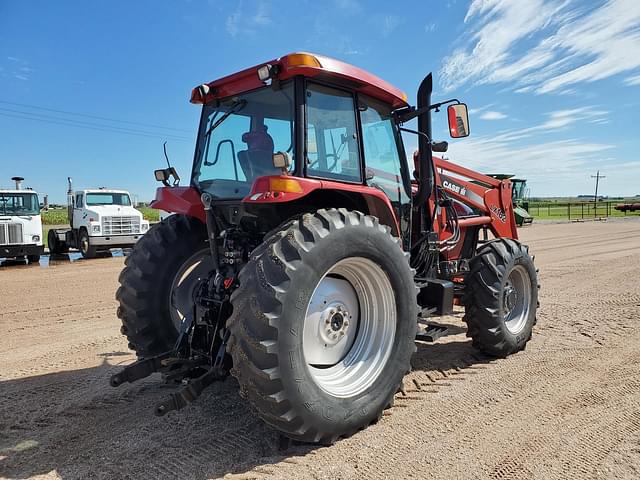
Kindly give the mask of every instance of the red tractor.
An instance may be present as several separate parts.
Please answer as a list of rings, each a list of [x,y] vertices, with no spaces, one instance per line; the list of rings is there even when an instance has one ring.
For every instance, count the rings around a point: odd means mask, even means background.
[[[126,260],[117,294],[122,330],[140,359],[111,377],[113,387],[160,371],[167,380],[180,380],[186,385],[155,408],[158,416],[191,403],[210,383],[234,374],[244,395],[264,421],[292,439],[328,444],[374,423],[393,399],[410,367],[419,324],[426,318],[452,313],[454,304],[463,305],[472,344],[486,354],[502,357],[525,348],[536,319],[538,288],[536,271],[527,247],[518,243],[510,181],[491,178],[432,156],[434,151],[446,151],[447,143],[432,141],[430,112],[446,107],[451,137],[463,137],[469,134],[467,107],[456,99],[431,103],[432,77],[429,73],[418,89],[416,107],[408,105],[405,93],[359,68],[322,56],[294,52],[193,89],[190,102],[203,105],[189,187],[180,187],[173,167],[154,172],[161,183],[153,207],[175,213],[149,230]],[[403,147],[402,132],[417,134],[419,148],[410,167]],[[402,127],[417,117],[417,131]]]

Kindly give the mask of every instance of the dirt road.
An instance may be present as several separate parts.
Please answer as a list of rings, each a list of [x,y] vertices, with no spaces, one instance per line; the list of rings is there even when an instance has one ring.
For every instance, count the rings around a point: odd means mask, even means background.
[[[108,258],[38,267],[0,266],[0,478],[163,478],[204,479],[228,475],[232,478],[535,478],[545,479],[640,478],[640,221],[622,221],[596,224],[535,225],[520,234],[536,256],[542,286],[538,322],[527,350],[504,360],[493,360],[474,352],[465,336],[460,314],[446,319],[454,333],[434,345],[419,344],[413,363],[415,371],[406,378],[406,395],[398,394],[395,403],[378,424],[331,447],[293,446],[285,451],[278,450],[278,435],[258,421],[238,395],[234,379],[212,387],[191,408],[160,418],[153,417],[152,406],[173,390],[153,378],[112,390],[107,381],[118,365],[133,361],[115,315],[114,293],[123,258]]]

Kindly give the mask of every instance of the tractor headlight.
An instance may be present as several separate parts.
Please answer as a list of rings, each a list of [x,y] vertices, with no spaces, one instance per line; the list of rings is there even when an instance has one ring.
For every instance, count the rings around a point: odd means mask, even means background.
[[[142,231],[147,231],[149,227],[149,224],[145,223],[144,223],[141,225]]]
[[[40,241],[40,236],[38,235],[33,235],[32,237],[32,241],[37,243],[38,242]]]
[[[99,233],[100,231],[100,225],[93,225],[92,228],[92,232],[95,233]]]

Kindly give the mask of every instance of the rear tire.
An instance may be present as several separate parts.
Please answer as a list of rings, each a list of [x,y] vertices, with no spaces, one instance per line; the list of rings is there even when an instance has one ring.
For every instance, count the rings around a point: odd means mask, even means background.
[[[302,441],[329,444],[377,421],[398,390],[405,374],[409,372],[417,325],[416,289],[411,268],[398,240],[375,217],[340,209],[318,211],[287,223],[252,252],[250,260],[239,274],[240,287],[231,296],[233,312],[227,323],[231,331],[230,348],[234,366],[232,373],[239,381],[242,395],[247,398],[263,420],[291,438]]]
[[[65,241],[60,241],[54,230],[49,230],[47,237],[48,248],[51,255],[58,255],[68,253],[69,247]]]
[[[536,269],[527,247],[512,239],[497,239],[483,245],[471,261],[464,298],[465,314],[463,319],[468,325],[467,336],[472,338],[475,347],[492,356],[504,357],[523,349],[532,335],[532,329],[536,321],[536,313],[538,301],[538,285]]]
[[[209,272],[213,266],[199,263],[193,267],[201,254],[200,262],[209,260],[205,226],[200,221],[191,217],[176,214],[153,226],[135,245],[130,255],[126,257],[125,266],[119,277],[120,286],[117,291],[116,298],[120,304],[117,313],[122,322],[121,332],[128,337],[130,348],[136,351],[138,357],[148,357],[168,351],[175,345],[180,325],[180,308],[184,311],[193,305],[191,288],[195,288],[200,274],[198,269]],[[176,275],[190,267],[197,274],[190,285],[180,291],[180,306],[175,309]]]

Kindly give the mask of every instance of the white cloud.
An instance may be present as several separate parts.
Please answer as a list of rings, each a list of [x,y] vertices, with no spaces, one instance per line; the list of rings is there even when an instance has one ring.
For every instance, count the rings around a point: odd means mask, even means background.
[[[640,85],[640,74],[638,75],[632,76],[627,78],[624,80],[625,84],[631,86]]]
[[[440,71],[442,86],[448,91],[469,82],[482,83],[512,82],[518,92],[534,91],[540,93],[559,92],[574,84],[598,80],[640,68],[640,30],[640,2],[636,0],[608,0],[594,8],[587,8],[578,0],[472,0],[465,18],[470,30],[466,42],[444,61]]]
[[[6,71],[2,66],[0,69],[3,73],[2,76],[7,79],[9,76],[21,81],[27,81],[31,80],[31,77],[34,72],[34,69],[30,67],[29,61],[16,57],[12,56],[8,56],[5,58],[9,61]]]
[[[482,113],[479,118],[483,120],[499,120],[507,118],[507,115],[503,113],[496,111],[487,111],[483,113]]]
[[[342,10],[347,13],[353,14],[361,12],[362,6],[358,0],[334,0],[336,7]]]
[[[509,129],[498,134],[470,137],[462,141],[450,143],[448,154],[452,161],[477,171],[487,173],[510,173],[527,178],[532,189],[532,195],[566,195],[582,193],[583,183],[589,184],[589,173],[596,168],[604,167],[612,171],[612,159],[609,153],[616,146],[606,143],[601,143],[575,138],[556,140],[549,136],[575,122],[606,121],[607,112],[600,110],[593,106],[577,108],[559,110],[548,113],[545,120],[536,125],[523,129]],[[620,187],[628,190],[623,178],[616,182]]]
[[[255,10],[255,14],[247,14],[243,7],[243,2],[239,2],[236,10],[227,17],[225,24],[227,32],[234,38],[240,33],[247,34],[254,34],[258,28],[272,24],[272,20],[269,13],[268,5],[264,2],[259,2],[250,9]]]
[[[599,110],[592,106],[586,106],[577,108],[554,111],[547,114],[547,120],[540,124],[521,129],[514,129],[494,135],[493,139],[497,141],[513,141],[533,137],[531,136],[551,133],[566,129],[570,125],[578,122],[601,123],[607,122],[608,111]]]
[[[437,28],[437,24],[434,22],[430,22],[425,25],[425,32],[428,33],[434,32]]]
[[[387,15],[382,18],[382,26],[381,30],[384,37],[387,37],[392,34],[395,29],[402,23],[399,17],[394,15]]]
[[[450,144],[448,156],[455,162],[477,171],[487,173],[508,173],[527,178],[532,190],[532,195],[566,195],[580,193],[582,181],[586,179],[595,165],[604,162],[606,153],[615,147],[613,145],[582,141],[578,139],[542,142],[518,145],[514,142],[497,140],[488,136],[484,137],[469,138],[464,141]]]

